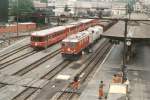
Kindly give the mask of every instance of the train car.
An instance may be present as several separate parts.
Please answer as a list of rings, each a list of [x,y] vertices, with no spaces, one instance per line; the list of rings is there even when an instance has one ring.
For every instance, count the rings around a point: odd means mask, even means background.
[[[101,24],[101,20],[95,19],[93,19],[92,22],[92,26],[95,26],[99,24],[100,22]]]
[[[73,22],[68,25],[75,25],[77,29],[78,33],[79,32],[84,30],[83,25],[84,24],[79,21],[75,22]]]
[[[88,47],[90,43],[89,35],[90,35],[88,31],[82,31],[84,32],[80,32],[76,34],[74,34],[70,36],[63,40],[62,39],[61,53],[64,58],[70,58],[70,59],[74,57],[75,57],[75,58],[80,56],[82,54],[82,50]]]
[[[78,26],[70,24],[65,26],[66,27],[67,35],[68,36],[74,34],[76,34],[78,32],[77,27]]]
[[[68,25],[55,27],[53,28],[40,31],[32,33],[31,36],[31,46],[34,47],[41,48],[45,48],[53,44],[58,42],[58,41],[62,40],[68,36],[74,34],[78,33],[79,32],[83,31],[88,28],[97,24],[97,20],[93,19],[83,19],[85,20],[81,20],[76,22],[71,23]]]
[[[91,27],[86,30],[90,33],[91,45],[93,43],[100,38],[100,36],[103,32],[103,27],[99,26],[93,26],[95,27]]]
[[[118,21],[102,21],[104,22],[100,22],[99,25],[102,26],[104,31],[105,31],[109,28]]]
[[[78,58],[82,53],[82,51],[88,49],[96,40],[100,38],[100,33],[101,35],[103,31],[103,27],[99,26],[95,26],[95,27],[88,28],[88,30],[80,32],[76,34],[74,34],[70,36],[62,41],[61,52],[62,56],[67,59],[71,59]]]
[[[59,41],[65,38],[67,34],[67,31],[65,27],[63,26],[58,26],[60,27],[56,27],[40,31],[34,32],[31,34],[31,46],[34,47],[46,48],[48,46],[58,42]]]
[[[92,26],[93,26],[94,22],[93,23],[94,19],[86,19],[79,21],[81,22],[83,26],[82,25],[83,30],[85,30]]]

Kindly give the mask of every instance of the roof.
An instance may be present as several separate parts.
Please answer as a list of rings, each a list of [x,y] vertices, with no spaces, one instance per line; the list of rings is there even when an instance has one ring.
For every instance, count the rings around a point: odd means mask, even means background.
[[[33,1],[33,4],[35,8],[46,8],[47,4],[45,3],[39,2],[41,1]]]
[[[54,33],[55,32],[61,31],[67,29],[63,26],[56,26],[58,27],[54,27],[49,29],[38,31],[32,33],[31,35],[38,36],[43,36]]]
[[[103,27],[99,26],[96,26],[88,28],[89,33],[90,32],[94,31],[94,33],[98,31],[102,31],[103,29]]]
[[[65,42],[77,42],[90,34],[89,33],[88,31],[84,31],[82,32],[78,32],[77,34],[73,34],[62,41]]]
[[[94,19],[86,19],[79,21],[82,23],[86,23],[92,21]]]
[[[78,25],[82,23],[80,22],[73,22],[68,25]]]
[[[70,25],[65,25],[66,28],[70,28],[75,26],[75,24],[68,24]]]
[[[37,24],[33,22],[25,22],[23,23],[17,23],[20,24]]]
[[[98,29],[103,30],[103,27],[101,26],[95,26],[93,27]]]
[[[138,40],[139,42],[139,40],[142,41],[150,40],[150,32],[149,34],[150,29],[149,22],[139,21],[141,22],[137,22],[140,24],[133,25],[129,25],[128,23],[128,32],[127,37],[133,40],[134,41]],[[120,21],[114,25],[100,36],[113,39],[121,40],[124,40],[125,24],[123,21]]]

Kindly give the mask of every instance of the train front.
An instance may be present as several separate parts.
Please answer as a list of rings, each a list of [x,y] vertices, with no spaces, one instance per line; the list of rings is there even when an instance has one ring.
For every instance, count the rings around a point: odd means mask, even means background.
[[[67,38],[63,40],[61,44],[61,53],[64,58],[73,60],[74,58],[78,57],[79,53],[78,41],[74,40],[76,39]]]
[[[31,34],[31,44],[30,42],[31,47],[36,48],[45,48],[47,45],[47,41],[45,40],[47,40],[45,35],[40,34],[40,36],[37,31],[37,33],[35,32]]]

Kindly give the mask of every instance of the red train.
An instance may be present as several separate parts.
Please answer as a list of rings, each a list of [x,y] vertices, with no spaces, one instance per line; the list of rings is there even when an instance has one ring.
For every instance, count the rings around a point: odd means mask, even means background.
[[[101,34],[112,25],[113,25],[114,22],[113,21],[109,22],[109,24],[106,24],[106,22],[103,26],[102,23],[96,26],[88,28],[86,31],[79,32],[76,34],[72,34],[74,35],[69,36],[63,40],[62,39],[61,52],[62,56],[67,59],[74,59],[79,57],[82,53],[82,51],[88,48],[89,48],[89,46],[93,43],[98,39],[99,39]]]
[[[103,30],[104,29],[100,26],[93,26],[95,27],[90,27],[89,29],[85,31],[79,32],[76,34],[72,34],[74,35],[69,36],[63,40],[62,39],[61,53],[64,58],[69,58],[69,59],[73,58],[73,59],[80,56],[81,55],[83,50],[87,48],[98,39],[100,38],[100,34],[102,34]]]
[[[60,26],[48,29],[35,32],[34,31],[31,35],[31,46],[35,48],[44,48],[56,43],[62,40],[68,36],[68,35],[75,34],[78,32],[85,30],[90,27],[93,26],[97,25],[98,24],[98,20],[94,19],[85,19],[74,23],[70,23],[69,25],[64,26]]]

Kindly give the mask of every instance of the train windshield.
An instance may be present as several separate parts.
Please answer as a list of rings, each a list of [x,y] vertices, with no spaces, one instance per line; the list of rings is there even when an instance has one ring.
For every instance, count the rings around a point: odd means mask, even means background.
[[[44,37],[31,37],[31,41],[38,42],[43,42],[47,39]]]
[[[62,46],[72,48],[76,47],[76,42],[62,42]]]

